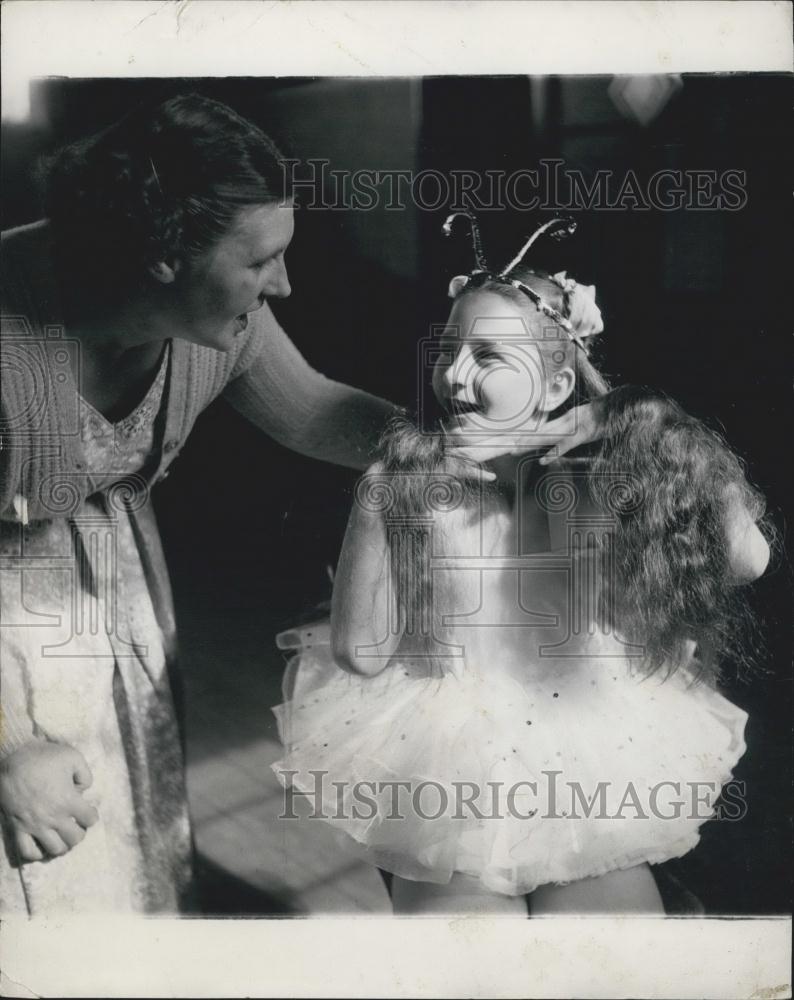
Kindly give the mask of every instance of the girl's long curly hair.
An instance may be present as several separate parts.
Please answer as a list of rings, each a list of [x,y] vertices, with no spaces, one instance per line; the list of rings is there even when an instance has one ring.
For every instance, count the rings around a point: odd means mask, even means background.
[[[762,520],[765,505],[761,494],[749,485],[741,461],[718,433],[684,412],[673,400],[649,390],[623,386],[612,390],[582,349],[571,343],[560,356],[559,341],[553,341],[553,354],[541,335],[537,345],[552,377],[555,369],[569,364],[577,375],[577,388],[568,406],[592,401],[601,408],[606,431],[591,461],[588,488],[593,502],[615,516],[615,529],[606,536],[614,570],[600,585],[600,620],[627,641],[645,646],[643,669],[648,674],[688,667],[694,679],[715,684],[725,659],[747,668],[753,667],[757,631],[744,588],[735,585],[728,562],[726,526],[729,504],[738,499],[770,538],[774,530]],[[393,498],[392,515],[412,519],[428,513],[426,478],[447,470],[442,434],[421,432],[404,412],[393,420],[381,443],[382,470],[392,478]],[[394,561],[391,570],[400,605],[412,621],[432,619],[433,583],[429,546],[413,548],[415,558]],[[519,275],[565,316],[569,316],[565,294],[551,281],[533,271]],[[518,303],[537,328],[538,316],[523,294],[496,282],[483,286]],[[471,483],[460,482],[460,502],[474,509],[483,497]],[[610,485],[619,477],[634,484],[630,495],[617,504]]]
[[[617,526],[607,539],[613,551],[615,572],[605,580],[601,598],[605,618],[627,639],[645,644],[645,670],[671,672],[688,664],[695,677],[714,683],[719,677],[721,663],[728,659],[745,668],[754,667],[758,633],[745,588],[738,586],[729,559],[728,523],[736,506],[741,504],[771,542],[775,531],[765,519],[764,497],[748,483],[743,464],[719,433],[688,414],[673,400],[645,389],[621,387],[604,398],[605,435],[592,462],[589,479],[590,492],[597,505],[616,514]],[[627,473],[633,486],[618,502],[607,494],[609,479],[620,473]]]

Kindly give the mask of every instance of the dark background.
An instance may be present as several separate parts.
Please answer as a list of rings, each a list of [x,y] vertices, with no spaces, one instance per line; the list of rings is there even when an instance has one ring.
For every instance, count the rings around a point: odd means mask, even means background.
[[[721,429],[747,462],[749,475],[765,494],[782,538],[790,462],[791,158],[788,145],[791,79],[775,75],[686,75],[682,86],[647,126],[622,115],[607,93],[611,77],[361,79],[43,80],[34,84],[29,122],[3,125],[3,229],[39,217],[34,165],[40,153],[101,127],[142,101],[193,89],[225,101],[265,129],[290,157],[328,159],[333,170],[519,169],[536,167],[540,157],[560,157],[567,169],[633,171],[641,179],[662,168],[746,171],[747,205],[739,211],[578,211],[579,235],[560,263],[585,283],[596,283],[605,320],[604,368],[615,380],[660,387]],[[272,647],[273,631],[330,594],[326,566],[335,565],[355,474],[289,454],[219,401],[201,417],[170,478],[155,494],[171,571],[184,647],[196,649],[211,630],[223,637],[223,670],[234,670],[234,659]],[[401,403],[413,403],[417,393],[416,342],[447,315],[446,287],[450,276],[470,267],[466,240],[445,244],[440,230],[446,211],[423,211],[410,204],[402,211],[298,210],[296,236],[288,255],[293,297],[273,305],[279,319],[312,364],[325,373]],[[782,556],[754,589],[753,599],[766,624],[765,672],[745,684],[729,673],[726,694],[749,712],[748,751],[734,777],[747,782],[748,815],[739,823],[707,823],[701,845],[669,870],[701,898],[709,913],[780,913],[789,911],[791,816],[789,578]],[[483,217],[486,247],[494,263],[505,262],[538,217],[513,213]]]

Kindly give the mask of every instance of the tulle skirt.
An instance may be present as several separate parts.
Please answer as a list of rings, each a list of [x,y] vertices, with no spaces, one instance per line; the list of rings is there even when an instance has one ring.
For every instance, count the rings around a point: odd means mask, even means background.
[[[684,855],[698,843],[700,826],[714,815],[720,793],[745,749],[743,735],[747,715],[709,687],[694,685],[683,671],[665,680],[637,676],[625,659],[528,665],[525,677],[461,663],[441,677],[430,676],[417,660],[395,661],[374,678],[348,674],[333,662],[328,645],[297,653],[288,667],[284,703],[274,708],[286,753],[273,767],[281,783],[309,795],[315,816],[347,832],[362,857],[402,878],[445,884],[456,871],[474,876],[489,890],[505,895],[527,894],[543,883],[562,884],[647,862],[654,864]]]

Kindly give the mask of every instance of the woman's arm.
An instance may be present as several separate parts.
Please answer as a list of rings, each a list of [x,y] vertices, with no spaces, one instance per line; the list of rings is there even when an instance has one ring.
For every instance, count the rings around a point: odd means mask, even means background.
[[[224,396],[244,416],[286,447],[313,458],[362,470],[372,461],[378,441],[395,408],[391,403],[363,391],[327,378],[312,368],[278,324],[266,303],[250,320],[257,325],[252,334],[263,342],[249,368],[225,387]]]
[[[399,619],[395,590],[392,580],[385,523],[380,513],[367,510],[356,500],[350,516],[334,583],[331,616],[331,640],[333,655],[341,667],[352,672],[373,675],[383,670],[400,643],[404,625]],[[374,466],[368,474],[378,474],[380,467]]]

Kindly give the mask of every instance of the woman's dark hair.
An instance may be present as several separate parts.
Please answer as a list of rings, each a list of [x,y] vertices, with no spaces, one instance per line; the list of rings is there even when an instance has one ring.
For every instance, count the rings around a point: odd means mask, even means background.
[[[615,515],[615,529],[606,536],[614,572],[606,574],[599,596],[599,619],[624,639],[645,646],[644,669],[647,674],[689,666],[697,678],[712,683],[718,679],[722,662],[728,658],[741,667],[753,666],[756,629],[744,588],[735,586],[728,561],[726,529],[730,504],[738,500],[754,520],[760,520],[765,509],[762,496],[748,484],[741,461],[719,435],[664,395],[630,386],[611,390],[581,349],[572,344],[555,363],[574,365],[579,383],[576,403],[591,401],[601,407],[607,430],[589,464],[588,489],[598,507]],[[427,510],[427,475],[445,469],[442,436],[422,434],[404,415],[394,421],[384,437],[381,449],[383,472],[391,477],[395,499],[391,515],[414,520]],[[428,559],[392,565],[395,589],[409,616],[419,621],[433,605],[433,575]],[[530,274],[522,277],[568,318],[567,305],[551,282]],[[534,310],[522,293],[488,284],[486,290],[499,292]],[[473,507],[483,499],[469,485],[461,484],[462,502]],[[616,481],[628,482],[628,490],[614,490]],[[766,536],[774,538],[772,526],[761,524]],[[442,672],[444,663],[433,663]]]
[[[91,293],[105,291],[105,299],[121,298],[143,280],[147,266],[158,261],[193,258],[208,249],[224,235],[238,211],[244,206],[282,202],[292,197],[288,173],[282,170],[282,156],[274,142],[258,128],[223,104],[196,94],[186,94],[168,100],[154,108],[139,108],[100,133],[64,147],[45,164],[45,208],[51,224],[61,264],[69,271],[69,280],[89,280]]]

